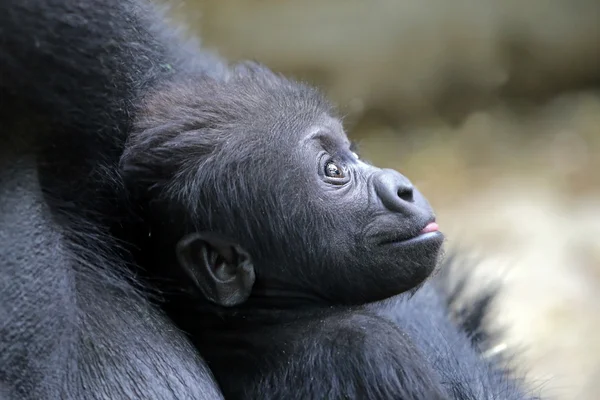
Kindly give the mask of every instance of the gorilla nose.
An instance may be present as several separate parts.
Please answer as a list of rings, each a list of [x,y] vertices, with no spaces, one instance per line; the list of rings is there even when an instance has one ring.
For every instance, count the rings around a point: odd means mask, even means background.
[[[374,178],[374,185],[377,194],[385,206],[392,211],[401,211],[405,209],[407,202],[413,203],[413,193],[414,189],[412,183],[405,177],[395,170],[388,169],[384,169]]]

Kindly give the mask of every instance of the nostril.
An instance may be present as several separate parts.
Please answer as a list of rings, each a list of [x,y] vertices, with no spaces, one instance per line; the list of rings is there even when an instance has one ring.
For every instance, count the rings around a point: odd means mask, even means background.
[[[413,200],[413,188],[411,187],[400,187],[397,191],[397,196],[401,199],[408,202],[412,202]]]
[[[402,212],[406,211],[409,204],[414,203],[414,198],[415,190],[411,182],[405,177],[396,171],[388,169],[382,169],[375,177],[373,182],[376,193],[385,207],[392,211],[398,212]]]

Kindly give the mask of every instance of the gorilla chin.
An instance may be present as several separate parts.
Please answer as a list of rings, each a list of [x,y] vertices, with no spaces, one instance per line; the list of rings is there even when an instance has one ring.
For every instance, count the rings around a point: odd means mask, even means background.
[[[389,242],[382,246],[392,253],[397,253],[398,256],[395,262],[386,266],[390,277],[390,282],[397,282],[394,288],[384,292],[383,289],[380,293],[389,297],[395,296],[404,292],[413,292],[421,286],[426,280],[432,276],[438,267],[442,252],[442,248],[445,238],[444,234],[438,231],[422,233],[413,238],[401,241]],[[407,282],[410,282],[411,287],[407,287]],[[393,268],[396,271],[388,271]],[[397,280],[392,277],[398,276]]]

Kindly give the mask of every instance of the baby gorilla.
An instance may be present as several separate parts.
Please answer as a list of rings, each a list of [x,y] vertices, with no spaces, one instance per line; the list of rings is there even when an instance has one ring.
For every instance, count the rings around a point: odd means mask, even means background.
[[[395,171],[379,169],[363,161],[353,152],[341,125],[327,102],[313,89],[278,76],[261,66],[247,63],[232,69],[222,68],[222,76],[190,76],[160,88],[145,99],[121,163],[134,203],[140,205],[142,232],[138,260],[153,278],[163,275],[168,297],[165,307],[170,317],[189,334],[211,367],[227,399],[241,399],[454,399],[523,398],[514,385],[480,358],[465,335],[449,322],[440,293],[429,283],[412,298],[402,296],[366,306],[360,306],[418,288],[435,269],[443,240],[429,204],[404,176]],[[182,282],[192,283],[181,291]]]
[[[220,305],[232,306],[247,299],[246,306],[295,308],[308,305],[359,304],[388,297],[416,287],[435,269],[443,238],[434,223],[435,217],[427,201],[404,176],[393,170],[381,170],[361,161],[353,151],[340,123],[325,100],[313,89],[287,80],[258,65],[245,63],[218,79],[199,76],[160,90],[147,100],[123,158],[123,168],[128,179],[150,202],[146,219],[155,221],[161,229],[152,229],[154,257],[174,248],[171,237],[179,239],[190,233],[204,233],[186,237],[178,246],[182,265],[195,275],[202,274],[206,296]],[[248,252],[253,262],[240,269],[234,261]]]

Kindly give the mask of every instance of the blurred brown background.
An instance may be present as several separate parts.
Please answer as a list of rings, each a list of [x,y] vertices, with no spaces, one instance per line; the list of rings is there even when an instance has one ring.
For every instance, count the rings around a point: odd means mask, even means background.
[[[526,374],[531,388],[555,399],[600,400],[600,90],[600,0],[226,0],[189,0],[176,4],[172,13],[202,36],[205,45],[231,60],[255,59],[277,70],[320,86],[341,107],[350,136],[359,141],[362,155],[378,165],[396,168],[406,173],[428,197],[436,209],[449,246],[467,248],[485,259],[477,269],[482,279],[506,279],[506,290],[498,306],[495,322],[508,327],[506,341],[497,343],[516,352],[515,366]]]

